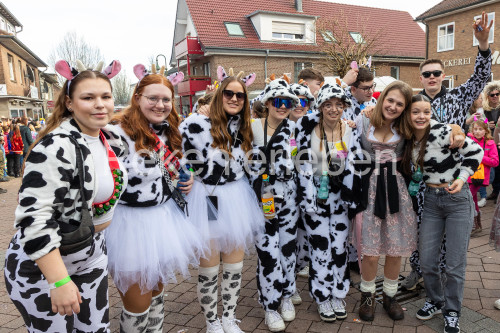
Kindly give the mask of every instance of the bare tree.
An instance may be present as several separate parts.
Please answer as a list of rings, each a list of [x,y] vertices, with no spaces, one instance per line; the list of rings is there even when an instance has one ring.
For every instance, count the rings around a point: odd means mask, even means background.
[[[316,27],[317,31],[324,41],[320,47],[321,51],[325,54],[325,58],[324,65],[332,72],[336,75],[343,77],[349,69],[352,61],[356,61],[360,63],[366,62],[366,59],[370,56],[381,55],[382,51],[379,41],[380,37],[383,33],[382,29],[374,31],[368,20],[362,17],[352,18],[354,17],[347,17],[342,10],[337,17],[331,18],[319,19],[316,23]],[[357,34],[348,30],[348,21],[354,20],[357,24]]]
[[[112,79],[113,89],[113,96],[115,105],[128,105],[131,97],[132,90],[131,83],[127,75],[125,70],[123,70]]]
[[[54,67],[56,62],[62,59],[68,61],[70,65],[75,66],[76,60],[80,60],[86,67],[95,66],[100,61],[104,61],[104,57],[99,48],[87,43],[83,37],[78,35],[74,30],[65,34],[63,39],[51,52],[49,56],[49,62],[52,67]],[[65,79],[58,75],[61,85],[64,83]]]

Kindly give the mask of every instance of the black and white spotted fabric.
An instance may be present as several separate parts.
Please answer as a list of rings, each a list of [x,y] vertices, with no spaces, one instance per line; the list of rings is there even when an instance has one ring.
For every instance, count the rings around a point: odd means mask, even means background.
[[[263,91],[263,95],[261,101],[264,105],[267,101],[277,97],[287,98],[292,100],[294,107],[299,103],[299,99],[292,90],[288,82],[284,79],[276,79],[267,84]]]
[[[353,96],[351,92],[350,87],[344,89],[346,95],[351,101],[351,105],[347,108],[344,111],[343,115],[343,119],[350,120],[354,121],[356,118],[361,112],[362,111],[361,107],[363,104],[363,108],[370,106],[375,106],[377,102],[377,101],[373,96],[369,101],[362,103],[361,103]]]
[[[443,86],[440,93],[431,100],[432,106],[434,110],[433,114],[433,118],[439,122],[451,124],[456,124],[463,128],[468,117],[468,112],[471,106],[483,90],[491,76],[491,64],[492,66],[491,50],[489,49],[486,51],[479,51],[476,60],[473,74],[466,82],[459,86],[452,89],[448,90]],[[423,89],[421,93],[429,97]]]
[[[347,96],[343,88],[335,83],[326,83],[320,88],[316,102],[315,106],[319,111],[320,106],[325,102],[333,98],[337,98],[341,100],[347,107],[351,107],[351,100]]]
[[[266,221],[265,229],[258,233],[256,237],[256,247],[258,256],[257,281],[260,302],[266,311],[278,309],[283,297],[291,297],[295,292],[295,277],[297,222],[299,211],[296,206],[296,179],[291,142],[295,128],[295,123],[285,118],[280,130],[268,144],[271,158],[269,169],[271,187],[275,200],[276,217]],[[260,178],[265,167],[263,160],[259,158],[259,151],[264,156],[265,147],[257,145],[254,141],[253,167],[261,170],[255,178]],[[261,119],[257,119],[256,122],[261,123]]]
[[[25,169],[22,184],[19,191],[19,204],[16,210],[15,227],[21,230],[21,236],[19,242],[26,254],[33,260],[38,259],[60,246],[61,236],[58,222],[76,225],[80,224],[82,204],[80,193],[80,184],[76,167],[76,157],[75,146],[68,138],[54,136],[43,140],[34,146],[26,161]],[[83,157],[85,183],[84,184],[85,196],[90,215],[93,200],[96,191],[94,163],[87,144],[74,120],[66,120],[56,129],[51,133],[72,135],[80,145]],[[123,156],[124,148],[119,137],[114,133],[109,126],[102,130],[110,145],[118,156]]]
[[[349,190],[352,186],[354,178],[359,176],[354,174],[350,155],[360,147],[352,137],[347,146],[349,152],[345,168],[339,176],[339,186],[330,186],[329,196],[325,204],[319,204],[316,200],[316,192],[319,185],[319,177],[313,177],[311,137],[315,128],[319,123],[319,117],[318,113],[304,115],[297,123],[296,132],[298,151],[298,157],[301,163],[300,167],[297,197],[299,205],[305,212],[304,223],[309,241],[310,268],[309,273],[309,286],[312,298],[319,304],[331,300],[335,297],[340,299],[344,299],[349,289],[349,272],[347,268],[349,223],[348,210],[356,208],[356,203]]]
[[[101,333],[109,332],[108,276],[106,248],[102,232],[94,234],[94,243],[90,246],[70,255],[62,256],[63,261],[72,280],[79,289],[82,299],[80,306],[80,313],[72,316],[62,316],[52,312],[49,284],[36,264],[23,250],[20,243],[21,231],[18,231],[13,238],[6,253],[5,272],[5,282],[7,291],[12,301],[22,316],[29,332],[97,332]]]
[[[182,136],[183,154],[184,152],[183,162],[191,165],[195,171],[196,175],[202,179],[204,184],[211,185],[222,185],[226,183],[241,179],[245,174],[245,167],[247,160],[246,154],[241,147],[243,138],[239,132],[240,115],[230,116],[228,123],[228,132],[232,138],[236,137],[236,141],[233,145],[232,150],[232,158],[226,171],[225,169],[229,159],[217,148],[212,147],[213,139],[210,132],[211,127],[211,123],[208,117],[198,114],[193,114],[181,123],[180,129]]]
[[[293,92],[296,96],[305,96],[306,98],[309,102],[314,102],[315,99],[308,86],[307,86],[303,84],[293,83],[295,84],[291,84],[291,88]]]

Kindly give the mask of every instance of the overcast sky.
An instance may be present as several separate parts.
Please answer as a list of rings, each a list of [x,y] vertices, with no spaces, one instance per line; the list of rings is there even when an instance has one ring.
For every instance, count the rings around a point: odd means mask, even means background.
[[[133,66],[138,63],[146,64],[151,56],[155,57],[160,54],[165,54],[168,63],[170,57],[175,20],[177,0],[87,0],[83,1],[61,0],[0,0],[23,25],[23,31],[18,34],[18,38],[44,61],[48,63],[48,58],[51,51],[62,39],[66,32],[75,31],[82,36],[91,44],[101,49],[107,63],[114,59],[119,59],[127,73],[131,76]],[[413,1],[391,0],[338,0],[333,2],[408,11],[414,18],[442,0],[420,0],[416,6]],[[160,64],[164,63],[163,58],[159,58]],[[220,0],[224,1],[242,1],[240,0]]]

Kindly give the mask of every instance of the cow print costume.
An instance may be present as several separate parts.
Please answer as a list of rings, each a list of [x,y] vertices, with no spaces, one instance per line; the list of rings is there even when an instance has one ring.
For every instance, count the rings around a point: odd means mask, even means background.
[[[239,133],[241,115],[228,116],[227,130],[231,138],[228,149],[231,153],[232,157],[219,149],[212,147],[213,138],[210,132],[211,126],[211,119],[199,114],[193,114],[180,125],[184,157],[183,162],[192,166],[196,175],[192,190],[186,198],[189,206],[190,219],[205,238],[206,244],[216,251],[229,254],[238,249],[247,249],[254,243],[256,234],[264,228],[264,219],[255,194],[249,184],[246,172],[247,160],[247,155],[242,148],[243,136]],[[198,271],[198,299],[208,325],[219,323],[217,315],[217,301],[219,265],[211,267],[200,267]],[[241,274],[243,266],[243,261],[234,264],[224,263],[221,287],[221,293],[223,301],[223,326],[227,323],[235,325],[235,311],[241,287]],[[217,197],[218,209],[213,219],[209,220],[209,208],[214,212],[212,203],[208,201],[208,195]]]
[[[19,229],[12,240],[6,253],[5,272],[6,287],[10,297],[22,315],[29,332],[109,332],[107,250],[102,232],[95,233],[93,244],[75,253],[61,256],[72,280],[79,289],[83,302],[80,306],[80,313],[72,316],[62,316],[52,312],[49,285],[35,261],[61,246],[60,224],[65,223],[77,225],[81,220],[82,200],[80,193],[80,183],[76,166],[76,153],[74,145],[68,138],[48,135],[36,144],[27,158],[22,184],[19,193],[19,204],[16,210],[15,227]],[[76,139],[81,148],[85,170],[84,175],[84,189],[88,207],[91,208],[96,191],[96,172],[90,150],[76,122],[72,119],[67,119],[51,133],[70,135]],[[107,128],[102,131],[118,157],[123,154],[123,147],[118,136]]]
[[[305,211],[305,225],[309,241],[310,270],[309,275],[309,287],[312,298],[319,304],[336,299],[344,299],[349,289],[349,271],[347,267],[347,241],[349,230],[349,223],[348,210],[356,208],[349,190],[352,186],[355,177],[351,162],[351,153],[360,147],[353,140],[353,135],[347,145],[349,153],[345,166],[335,182],[335,186],[330,186],[330,191],[326,204],[316,203],[316,192],[319,185],[319,177],[313,175],[313,154],[311,144],[311,139],[314,129],[320,122],[319,112],[306,115],[299,120],[296,127],[297,146],[299,151],[297,157],[300,161],[299,180],[297,195],[297,200],[301,209]],[[350,101],[345,96],[341,88],[337,85],[325,84],[321,89],[316,102],[317,109],[324,102],[333,97],[341,98],[345,104],[350,105]]]
[[[483,51],[479,50],[474,67],[474,73],[466,82],[459,86],[449,90],[444,85],[434,99],[430,98],[433,109],[433,119],[443,123],[452,124],[456,124],[463,128],[468,115],[468,111],[473,103],[478,97],[483,90],[491,75],[491,70],[492,62],[490,49]],[[421,182],[417,200],[418,204],[417,217],[418,226],[420,226],[423,209],[424,199],[425,183]],[[413,271],[417,272],[420,277],[421,275],[419,251],[415,249],[410,258],[410,263]],[[446,249],[445,244],[446,238],[444,235],[441,250],[440,268],[444,271]],[[423,89],[421,93],[429,97]]]

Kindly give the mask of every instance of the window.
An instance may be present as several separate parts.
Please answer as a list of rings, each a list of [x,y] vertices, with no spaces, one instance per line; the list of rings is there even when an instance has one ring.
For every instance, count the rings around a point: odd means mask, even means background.
[[[22,68],[22,64],[20,60],[18,60],[18,64],[19,76],[19,81],[22,85],[23,81],[23,80],[22,73],[23,73]]]
[[[360,33],[356,32],[349,32],[349,33],[353,39],[357,44],[361,44],[366,42],[365,41],[361,35]]]
[[[12,55],[8,54],[8,61],[10,77],[10,80],[15,82],[14,62]]]
[[[296,23],[283,22],[273,21],[272,24],[272,38],[276,40],[282,40],[289,41],[300,40],[298,41],[304,40],[304,36],[305,26],[304,24]]]
[[[391,66],[391,76],[397,80],[399,80],[400,68],[399,66]]]
[[[192,68],[192,75],[195,75],[193,76],[197,75],[197,68],[198,67],[194,66]]]
[[[490,30],[489,35],[488,41],[489,43],[493,43],[494,41],[494,28],[495,24],[493,24]],[[495,12],[493,12],[487,14],[488,19],[488,23],[495,19]],[[478,42],[473,33],[473,46],[478,46]],[[480,19],[482,17],[479,15],[474,17],[474,20]]]
[[[11,118],[15,118],[23,116],[22,115],[22,110],[16,110],[12,109],[11,111],[10,109]]]
[[[204,63],[203,66],[203,72],[205,76],[210,76],[210,63]]]
[[[326,42],[336,42],[336,40],[334,36],[333,35],[332,31],[328,30],[324,30],[326,31],[322,31],[321,34],[323,38]]]
[[[294,82],[298,82],[298,76],[301,70],[305,69],[306,68],[311,68],[313,67],[313,63],[309,62],[298,62],[294,63]]]
[[[15,32],[15,30],[13,26],[9,24],[7,24],[7,29],[9,30],[7,30],[10,34],[14,34]]]
[[[453,22],[454,23],[450,23],[438,26],[438,41],[437,50],[438,52],[452,50],[454,49],[454,33],[455,23]]]
[[[443,79],[442,83],[447,89],[451,89],[454,88],[454,76],[452,75],[450,76],[445,76],[444,81]]]
[[[0,18],[0,29],[7,31],[6,30],[6,22],[4,18]]]
[[[239,23],[228,22],[224,22],[225,25],[229,35],[232,36],[244,36],[244,34]]]

